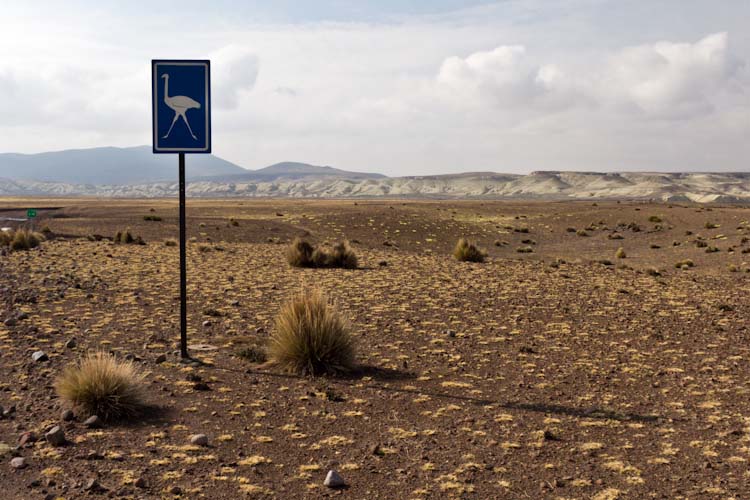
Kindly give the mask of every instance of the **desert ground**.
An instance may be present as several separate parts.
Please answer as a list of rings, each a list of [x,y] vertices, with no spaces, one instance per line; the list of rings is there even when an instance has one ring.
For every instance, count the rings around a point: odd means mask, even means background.
[[[48,238],[39,248],[0,255],[0,402],[7,414],[0,421],[0,483],[8,499],[149,498],[548,499],[750,499],[750,379],[748,318],[750,210],[744,207],[624,202],[532,202],[361,200],[188,200],[189,343],[200,364],[179,363],[178,249],[163,242],[177,236],[177,206],[174,200],[36,199],[0,199],[0,217],[23,217],[26,208],[38,208],[37,229],[45,229]],[[313,286],[322,289],[350,323],[360,369],[346,376],[303,377],[264,368],[238,355],[245,347],[265,345],[280,306],[293,294]],[[52,387],[64,367],[93,349],[135,359],[146,375],[152,412],[142,418],[93,429],[84,426],[85,414],[63,423],[61,413],[68,408]],[[297,269],[286,264],[285,247],[298,235],[319,242],[349,239],[360,260],[358,269]],[[489,253],[485,263],[457,262],[450,254],[460,236],[474,240]],[[18,445],[25,432],[41,437],[53,425],[61,425],[69,444],[56,447],[42,439]],[[108,239],[128,227],[146,245],[116,245]],[[338,470],[347,487],[333,490],[322,484],[329,469]],[[192,445],[190,435],[206,433],[209,446]],[[13,456],[26,458],[26,468],[10,467]],[[31,354],[43,349],[49,360],[34,361]]]

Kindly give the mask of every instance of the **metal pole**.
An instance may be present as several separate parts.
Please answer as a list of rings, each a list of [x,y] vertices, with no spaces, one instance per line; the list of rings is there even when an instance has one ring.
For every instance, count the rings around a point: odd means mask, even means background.
[[[187,347],[187,289],[186,266],[186,227],[185,204],[185,153],[179,153],[179,228],[180,234],[179,238],[180,250],[180,342],[181,358],[185,359],[189,358]]]

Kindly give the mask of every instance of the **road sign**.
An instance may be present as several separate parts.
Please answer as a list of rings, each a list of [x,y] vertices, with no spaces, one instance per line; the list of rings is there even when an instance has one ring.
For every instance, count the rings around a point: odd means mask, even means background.
[[[186,190],[185,173],[185,153],[211,153],[210,88],[210,60],[152,60],[152,103],[153,153],[179,153],[179,246],[180,268],[180,344],[181,356],[184,360],[189,358],[187,343],[187,281],[185,194]]]
[[[210,60],[152,60],[152,105],[153,153],[211,153],[211,147]]]
[[[36,218],[37,216],[37,210],[35,209],[27,209],[27,218]]]

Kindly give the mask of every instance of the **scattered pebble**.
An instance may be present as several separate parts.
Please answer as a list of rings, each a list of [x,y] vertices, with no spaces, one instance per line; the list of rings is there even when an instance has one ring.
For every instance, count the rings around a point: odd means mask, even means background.
[[[87,419],[83,423],[85,427],[90,428],[99,428],[103,427],[103,424],[100,418],[96,415],[92,415]]]
[[[22,469],[26,467],[27,466],[26,459],[23,457],[15,457],[10,461],[11,466],[15,469]]]
[[[76,347],[77,345],[76,339],[72,338],[65,343],[65,347],[69,349],[72,349]]]
[[[23,447],[27,444],[29,444],[33,443],[37,441],[37,437],[33,432],[29,431],[22,433],[19,439],[19,447]]]
[[[141,476],[134,482],[134,486],[141,489],[144,489],[148,487],[148,484],[146,480],[143,476]]]
[[[344,479],[340,476],[338,472],[334,470],[329,470],[324,481],[324,485],[330,488],[340,488],[346,485]]]
[[[190,437],[190,440],[191,444],[199,446],[207,446],[208,444],[208,437],[204,434],[195,434]]]
[[[49,359],[48,355],[43,351],[37,351],[32,354],[32,357],[33,361],[38,362],[48,361]]]
[[[96,492],[99,491],[106,491],[106,488],[99,483],[96,479],[91,479],[86,485],[83,490]]]
[[[61,419],[66,422],[74,420],[75,416],[73,411],[69,409],[65,409],[61,414]]]
[[[63,430],[60,426],[55,426],[48,431],[45,435],[46,440],[53,446],[62,446],[66,443],[66,439]]]
[[[164,363],[167,359],[167,358],[166,354],[161,354],[155,359],[155,363],[158,364]]]

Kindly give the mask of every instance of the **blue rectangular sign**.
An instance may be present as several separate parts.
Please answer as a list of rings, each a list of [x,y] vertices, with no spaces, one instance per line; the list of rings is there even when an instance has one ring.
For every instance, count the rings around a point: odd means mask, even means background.
[[[153,153],[211,153],[210,84],[210,60],[152,60],[152,101]]]

